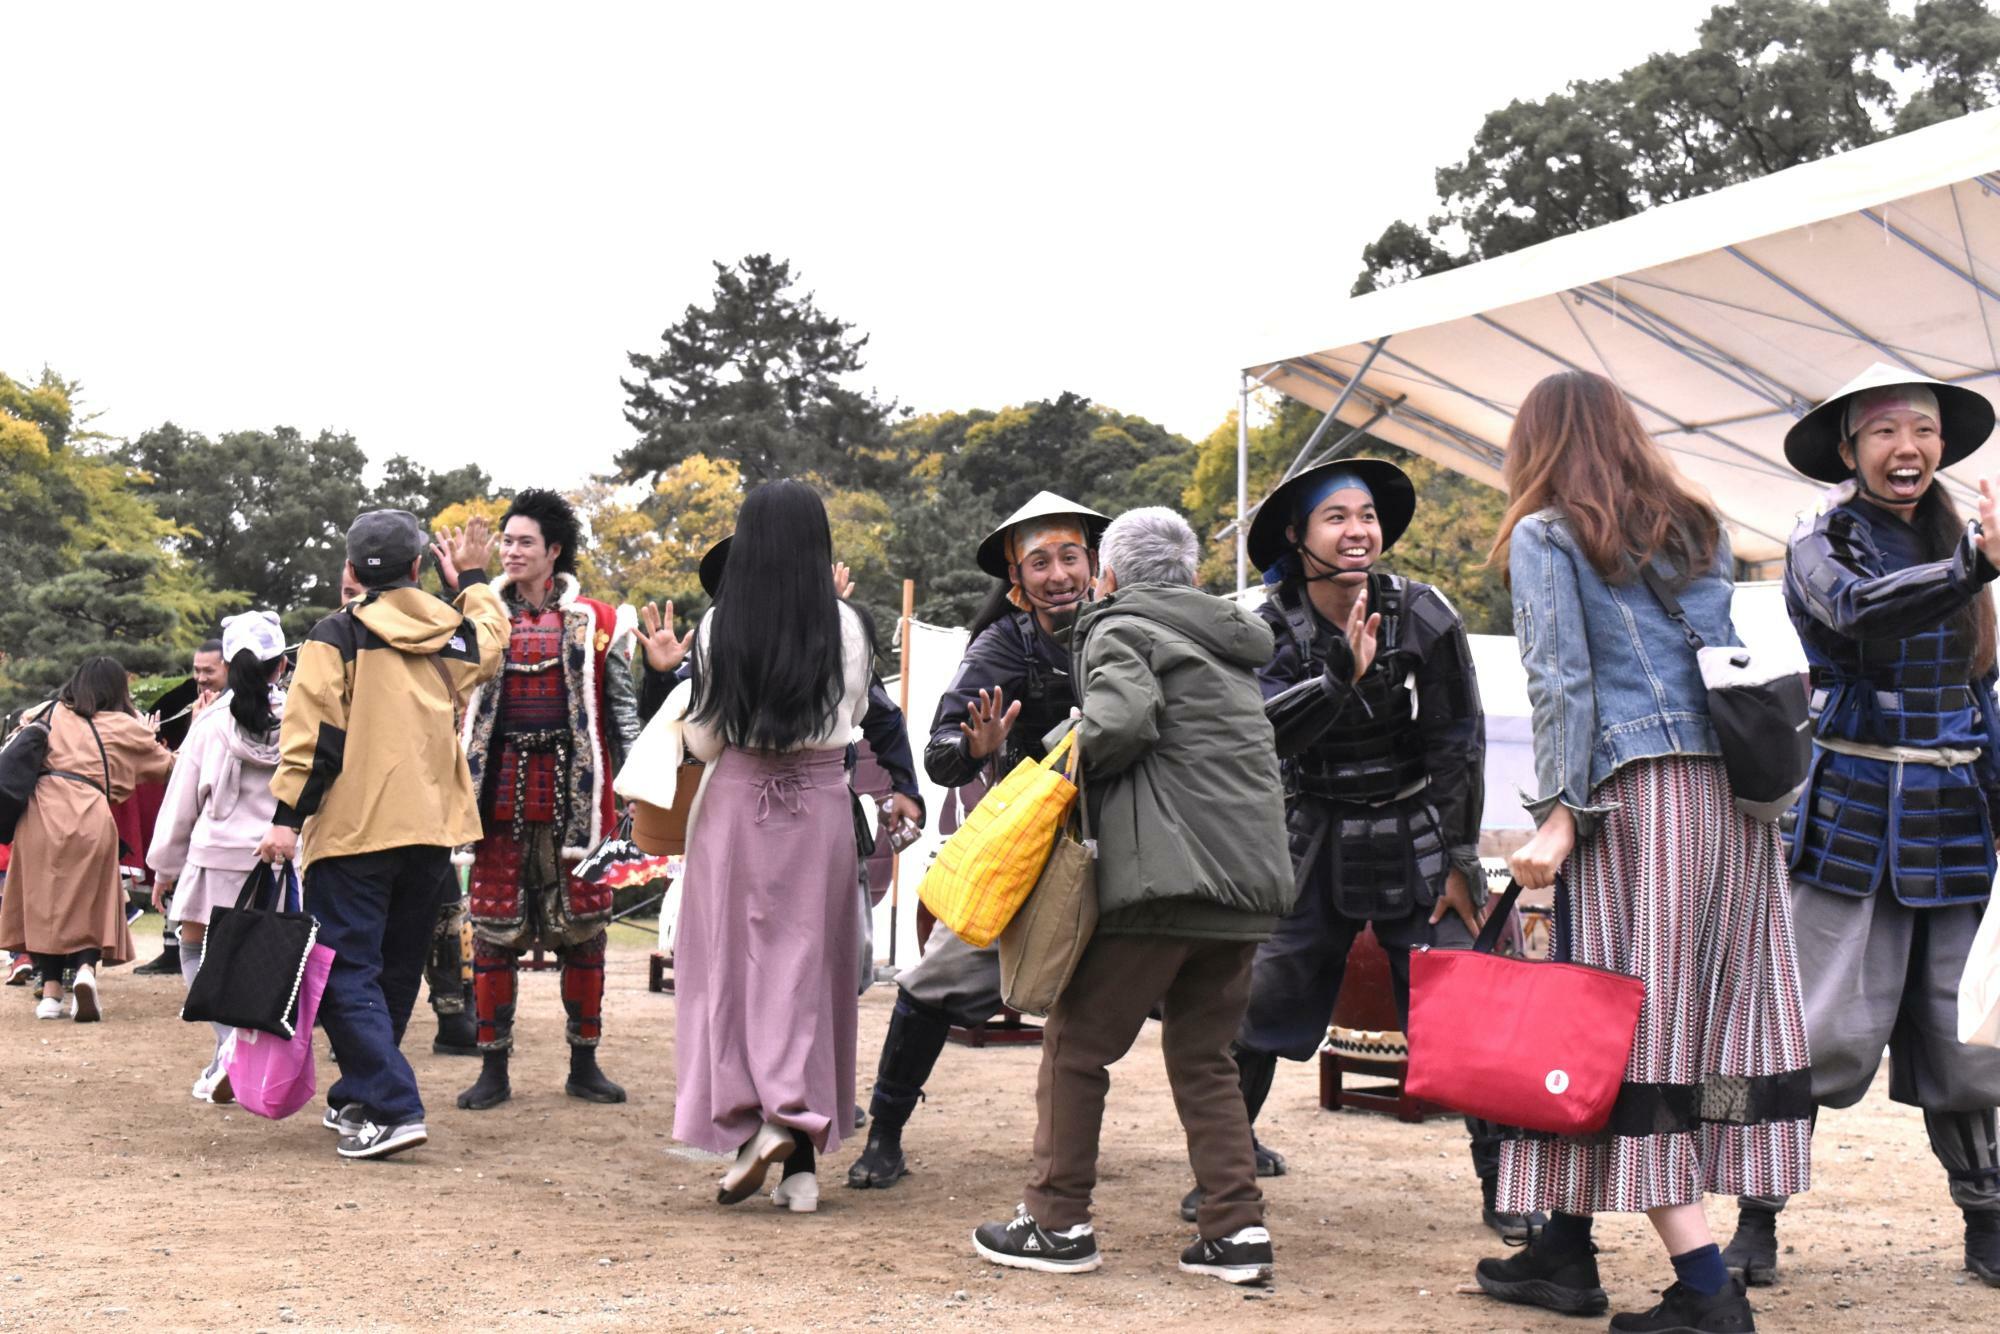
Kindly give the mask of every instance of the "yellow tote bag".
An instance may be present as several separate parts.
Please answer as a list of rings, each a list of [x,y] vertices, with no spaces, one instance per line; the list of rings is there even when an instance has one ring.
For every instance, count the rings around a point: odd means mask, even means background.
[[[943,846],[919,885],[919,897],[932,914],[969,945],[982,948],[997,939],[1036,885],[1077,795],[1077,785],[1057,768],[1072,750],[1074,727],[1044,759],[1023,761],[981,800]]]

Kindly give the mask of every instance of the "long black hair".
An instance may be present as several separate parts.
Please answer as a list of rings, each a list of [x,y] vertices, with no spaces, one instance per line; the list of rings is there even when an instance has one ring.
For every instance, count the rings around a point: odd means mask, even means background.
[[[1971,659],[1974,680],[1991,670],[1996,660],[1996,615],[1992,595],[1983,585],[1968,603],[1953,614],[1948,624],[1955,647]],[[1965,538],[1966,523],[1941,481],[1935,479],[1915,508],[1910,522],[1927,544],[1931,559],[1947,559]]]
[[[129,674],[117,660],[108,656],[100,655],[85,659],[75,670],[60,690],[59,700],[80,717],[91,718],[103,712],[137,713],[130,695]]]
[[[691,719],[714,726],[728,744],[747,749],[780,751],[828,730],[844,687],[841,614],[833,585],[830,529],[821,498],[805,484],[783,479],[751,489],[739,510],[725,584],[710,615],[707,637],[697,636]]]
[[[240,649],[228,665],[227,685],[230,692],[229,710],[237,725],[252,738],[264,737],[277,728],[279,721],[271,709],[269,689],[272,678],[284,661],[284,655],[261,662],[250,648]]]
[[[529,488],[517,493],[497,526],[502,531],[511,517],[526,517],[536,522],[545,545],[561,547],[554,561],[555,574],[575,575],[580,526],[576,513],[569,501],[556,492],[539,488]]]

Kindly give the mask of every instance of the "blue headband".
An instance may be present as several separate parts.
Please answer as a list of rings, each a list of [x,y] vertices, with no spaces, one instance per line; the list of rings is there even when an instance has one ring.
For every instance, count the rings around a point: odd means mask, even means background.
[[[1335,468],[1315,479],[1308,485],[1301,488],[1294,514],[1295,525],[1303,522],[1331,495],[1341,490],[1358,489],[1368,495],[1371,503],[1375,500],[1372,489],[1358,471],[1346,468]]]

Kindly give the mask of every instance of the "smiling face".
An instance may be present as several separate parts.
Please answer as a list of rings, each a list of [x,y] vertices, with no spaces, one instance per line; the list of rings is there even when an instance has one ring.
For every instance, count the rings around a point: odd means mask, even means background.
[[[1287,529],[1288,539],[1303,546],[1312,558],[1313,572],[1336,571],[1335,577],[1346,584],[1364,582],[1368,571],[1381,556],[1383,533],[1372,495],[1358,488],[1347,488],[1328,494],[1308,516],[1302,543],[1296,528]]]
[[[197,651],[192,660],[192,674],[198,690],[219,692],[227,688],[227,668],[221,653],[216,651]]]
[[[1840,456],[1854,470],[1874,503],[1907,515],[1930,487],[1942,455],[1943,441],[1936,419],[1922,412],[1900,409],[1876,414],[1862,424],[1853,440],[1841,443]]]
[[[562,548],[545,543],[539,523],[524,515],[516,515],[507,520],[500,542],[502,565],[511,583],[518,585],[541,586],[553,577],[556,560]]]
[[[1083,545],[1072,542],[1038,546],[1026,553],[1017,564],[1017,575],[1023,590],[1037,609],[1060,613],[1073,610],[1082,603],[1089,589],[1092,576],[1089,552]]]

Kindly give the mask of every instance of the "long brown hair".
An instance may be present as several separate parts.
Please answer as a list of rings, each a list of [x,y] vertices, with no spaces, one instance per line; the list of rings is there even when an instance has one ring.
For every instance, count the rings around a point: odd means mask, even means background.
[[[81,718],[91,718],[106,712],[137,713],[129,692],[129,675],[122,665],[109,656],[98,655],[85,659],[74,671],[59,693],[59,700]]]
[[[1610,583],[1635,577],[1638,566],[1662,555],[1684,577],[1706,572],[1713,564],[1720,539],[1719,519],[1707,501],[1691,490],[1648,437],[1624,395],[1605,377],[1585,371],[1567,371],[1544,378],[1530,390],[1516,414],[1507,447],[1503,473],[1511,496],[1489,559],[1506,578],[1511,532],[1522,519],[1552,507],[1562,513],[1594,570]]]

